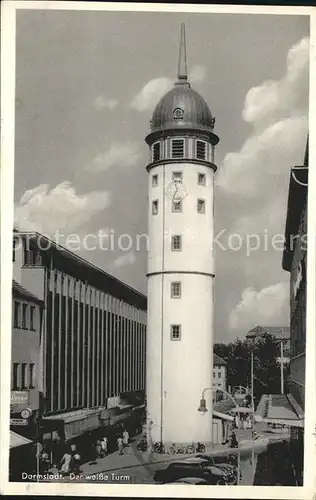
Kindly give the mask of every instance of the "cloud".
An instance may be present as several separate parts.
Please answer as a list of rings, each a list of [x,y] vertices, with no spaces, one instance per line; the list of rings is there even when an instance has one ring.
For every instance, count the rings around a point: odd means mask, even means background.
[[[139,144],[136,142],[128,141],[123,142],[118,142],[112,143],[108,150],[105,152],[97,155],[84,169],[93,172],[102,172],[107,170],[115,166],[119,168],[130,168],[136,165],[139,161],[141,157],[141,152]]]
[[[107,99],[105,96],[101,95],[97,97],[94,102],[94,106],[97,110],[101,110],[102,109],[107,108],[111,110],[115,109],[118,106],[119,102],[117,99]]]
[[[245,333],[257,325],[262,325],[266,326],[275,325],[283,325],[287,326],[289,321],[289,285],[286,283],[277,283],[257,291],[252,288],[247,288],[243,291],[241,300],[229,316],[229,325],[232,330],[243,330]]]
[[[110,196],[108,192],[104,191],[96,191],[79,195],[69,181],[65,181],[50,190],[48,184],[42,184],[32,189],[25,192],[15,207],[15,224],[18,229],[23,230],[38,231],[52,237],[58,231],[73,232],[90,219],[92,215],[104,209],[110,205]]]
[[[134,252],[132,251],[128,253],[121,256],[116,259],[115,260],[113,264],[115,268],[120,268],[129,265],[134,264],[136,261],[136,256]]]
[[[146,83],[139,93],[134,97],[130,104],[131,108],[141,112],[149,110],[152,110],[157,103],[163,96],[167,91],[171,89],[174,82],[169,78],[165,77],[162,77],[153,79]]]
[[[226,191],[251,198],[265,197],[271,190],[272,185],[276,180],[279,175],[284,181],[284,174],[289,170],[298,147],[306,141],[308,122],[306,115],[296,117],[283,119],[271,124],[266,128],[260,132],[252,135],[247,139],[239,151],[228,153],[225,157],[219,170],[218,185]],[[302,146],[302,158],[304,152]]]
[[[278,81],[270,80],[264,82],[259,86],[251,88],[246,95],[244,107],[242,115],[245,121],[253,123],[270,121],[274,121],[278,115],[282,117],[294,114],[297,109],[305,109],[308,105],[308,82],[309,60],[309,38],[303,38],[300,42],[295,45],[289,50],[287,58],[287,68],[286,73],[283,78]]]
[[[207,73],[206,68],[203,66],[198,65],[194,65],[189,73],[188,78],[189,82],[194,83],[199,83],[206,79]]]
[[[266,80],[261,85],[251,88],[246,95],[242,114],[242,118],[252,126],[252,131],[238,151],[227,153],[220,166],[217,181],[218,187],[233,197],[250,201],[253,208],[251,215],[244,203],[244,213],[241,212],[235,226],[245,232],[253,231],[256,226],[258,231],[262,228],[279,232],[284,230],[284,221],[290,168],[303,159],[308,130],[308,82],[309,60],[309,38],[304,38],[288,50],[286,72],[280,80]]]

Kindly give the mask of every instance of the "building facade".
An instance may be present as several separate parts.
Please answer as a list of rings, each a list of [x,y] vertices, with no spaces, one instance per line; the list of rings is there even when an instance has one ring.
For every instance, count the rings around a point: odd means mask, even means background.
[[[218,356],[214,353],[213,356],[213,386],[214,390],[227,391],[227,364],[225,360]]]
[[[40,350],[42,338],[43,301],[39,299],[14,280],[12,286],[12,331],[11,372],[11,393],[10,416],[10,428],[17,433],[36,440],[38,432],[37,422],[40,405],[40,388],[38,385],[38,374],[40,370]]]
[[[303,166],[292,167],[289,189],[285,235],[286,243],[283,255],[282,268],[290,273],[290,307],[291,323],[290,327],[291,347],[290,370],[290,394],[299,414],[304,418],[305,398],[305,377],[306,329],[307,267],[307,205],[308,183],[308,150],[309,146],[307,141]],[[304,426],[292,426],[291,431],[291,438],[297,482],[299,485],[303,484]]]
[[[43,324],[42,375],[41,380],[44,399],[42,414],[47,420],[58,420],[54,415],[63,415],[62,419],[70,421],[72,417],[77,420],[82,415],[81,429],[97,425],[100,409],[119,407],[123,400],[136,394],[141,394],[144,401],[145,385],[146,315],[147,302],[145,296],[93,265],[38,233],[15,233],[14,268],[14,278],[44,302]]]
[[[304,429],[305,385],[306,322],[307,277],[306,273],[307,257],[307,203],[308,181],[308,142],[307,142],[303,165],[291,168],[285,231],[285,244],[282,261],[282,268],[290,273],[290,369],[289,394],[277,394],[263,395],[256,411],[256,420],[274,424],[281,424],[290,428],[290,452],[297,486],[303,485]]]
[[[147,409],[150,428],[149,439],[154,442],[173,443],[212,442],[212,420],[203,417],[197,410],[203,389],[212,387],[213,357],[213,324],[214,262],[212,247],[214,215],[214,177],[216,169],[214,158],[215,145],[220,141],[214,133],[214,119],[205,100],[192,89],[187,79],[186,54],[184,25],[182,25],[178,74],[178,79],[173,88],[159,102],[152,116],[150,134],[145,138],[150,150],[150,162],[147,166],[149,185],[149,230],[150,248],[148,256],[148,320],[147,365]],[[212,415],[212,391],[206,394],[208,409]]]

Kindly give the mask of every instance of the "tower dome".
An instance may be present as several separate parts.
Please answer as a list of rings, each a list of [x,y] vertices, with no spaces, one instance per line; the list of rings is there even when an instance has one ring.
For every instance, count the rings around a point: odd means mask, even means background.
[[[188,80],[187,71],[185,32],[184,26],[182,24],[178,68],[178,80],[175,82],[174,87],[165,94],[158,103],[153,113],[150,123],[150,132],[145,141],[150,145],[155,141],[167,135],[176,135],[180,133],[203,135],[212,145],[216,145],[220,139],[213,132],[215,120],[207,103],[203,97],[196,91],[191,86]]]
[[[153,114],[151,122],[151,131],[154,132],[162,130],[178,128],[186,128],[212,131],[214,126],[214,121],[209,106],[201,95],[191,88],[190,84],[184,79],[184,78],[175,83],[175,87],[165,94],[156,107]]]

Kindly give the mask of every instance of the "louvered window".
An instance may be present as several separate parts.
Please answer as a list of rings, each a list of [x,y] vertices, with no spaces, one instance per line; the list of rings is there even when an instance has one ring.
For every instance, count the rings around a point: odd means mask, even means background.
[[[184,140],[182,139],[173,139],[172,142],[172,158],[183,158],[184,156]]]

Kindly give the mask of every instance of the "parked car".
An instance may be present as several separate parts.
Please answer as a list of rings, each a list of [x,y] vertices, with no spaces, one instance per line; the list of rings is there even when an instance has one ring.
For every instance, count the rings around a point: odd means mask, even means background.
[[[185,477],[187,478],[182,478],[175,481],[171,483],[167,483],[169,484],[173,484],[177,485],[179,484],[192,485],[207,485],[209,484],[205,479],[193,477]]]
[[[174,482],[181,479],[195,477],[193,478],[204,479],[209,484],[215,485],[219,484],[223,485],[228,484],[228,478],[224,471],[214,466],[208,466],[206,460],[193,458],[185,460],[171,463],[166,469],[157,470],[154,476],[154,481],[164,484]]]
[[[202,454],[200,454],[196,457],[205,460],[208,466],[214,466],[224,471],[226,475],[227,475],[230,482],[232,482],[236,480],[237,474],[237,467],[227,461],[226,457],[218,457],[210,455]]]

